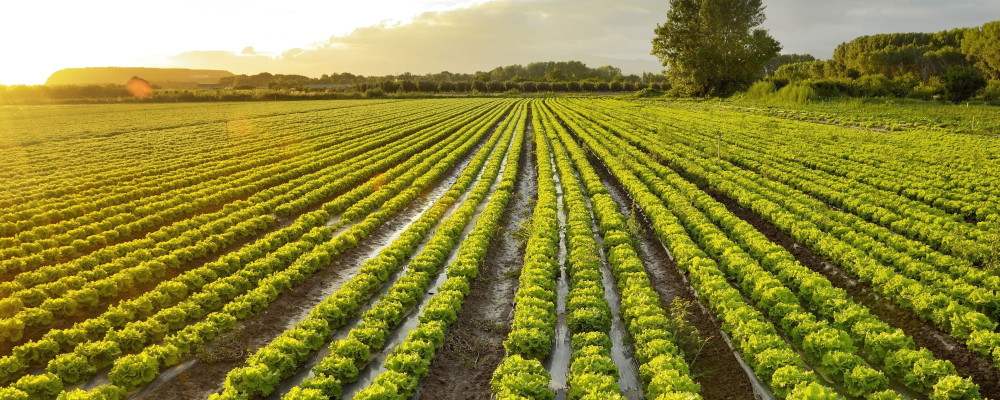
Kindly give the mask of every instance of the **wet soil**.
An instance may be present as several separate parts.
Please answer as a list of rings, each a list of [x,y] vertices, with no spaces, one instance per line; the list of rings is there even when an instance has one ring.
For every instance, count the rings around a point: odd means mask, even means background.
[[[552,173],[555,186],[557,207],[557,217],[559,229],[558,264],[559,268],[556,285],[556,319],[551,352],[543,363],[551,378],[548,389],[555,391],[555,400],[565,400],[567,396],[571,349],[571,335],[567,323],[567,307],[566,303],[569,290],[569,279],[567,266],[568,240],[566,231],[567,215],[561,178],[556,167],[554,153],[550,152],[548,163],[550,168],[543,168],[544,173]]]
[[[537,193],[536,168],[531,140],[526,140],[521,150],[521,161],[514,192],[501,220],[500,231],[492,240],[478,278],[472,282],[470,293],[466,298],[457,320],[449,329],[443,345],[438,351],[430,367],[429,372],[415,398],[451,400],[470,399],[491,399],[490,380],[495,369],[503,359],[505,353],[502,343],[509,333],[513,309],[513,303],[526,244],[517,238],[517,233],[523,224],[530,216]]]
[[[387,371],[385,362],[390,354],[407,339],[409,333],[418,327],[419,320],[431,298],[437,294],[441,285],[448,279],[445,269],[457,260],[461,243],[467,239],[478,223],[480,217],[501,183],[503,174],[507,167],[512,143],[508,143],[506,147],[496,148],[496,152],[503,155],[497,176],[485,176],[485,169],[481,171],[473,187],[456,203],[455,210],[465,205],[470,194],[482,184],[490,183],[487,195],[480,199],[471,218],[466,221],[463,229],[458,236],[458,241],[440,266],[436,276],[424,294],[422,298],[403,318],[399,325],[393,329],[381,351],[372,354],[367,364],[359,370],[357,379],[353,382],[344,384],[342,398],[346,400],[353,399],[358,393],[372,384],[378,376]],[[445,220],[452,218],[448,215]],[[499,123],[495,129],[499,129]]]
[[[621,393],[627,400],[640,400],[645,399],[633,344],[633,339],[628,331],[626,322],[621,314],[621,298],[605,249],[604,239],[599,231],[598,220],[593,211],[593,205],[590,198],[585,196],[585,201],[591,216],[591,230],[598,245],[598,250],[601,261],[602,282],[604,289],[604,296],[608,303],[611,311],[612,322],[609,334],[612,343],[611,352],[611,357],[618,369],[619,378],[618,382]],[[583,182],[578,171],[574,171],[578,181]]]
[[[282,294],[263,311],[247,320],[239,322],[230,335],[224,335],[214,340],[194,359],[184,362],[166,371],[151,384],[133,395],[133,399],[167,400],[202,399],[213,393],[221,391],[227,373],[234,368],[241,366],[248,357],[305,317],[312,308],[354,275],[365,260],[374,256],[394,240],[450,187],[478,150],[493,133],[487,133],[467,155],[447,172],[431,190],[377,228],[356,247],[335,258],[329,265],[317,271],[311,278]],[[233,351],[234,347],[245,351]],[[219,356],[220,352],[229,356]]]
[[[150,291],[163,282],[169,281],[186,272],[215,261],[222,256],[239,249],[269,234],[292,225],[299,216],[321,209],[325,203],[342,195],[355,187],[366,184],[365,180],[354,186],[334,192],[323,199],[310,205],[294,215],[287,217],[279,217],[272,214],[277,220],[276,224],[256,234],[241,238],[206,256],[183,262],[181,268],[173,268],[167,269],[163,276],[157,277],[147,282],[136,282],[128,290],[122,291],[112,298],[103,298],[94,306],[80,306],[72,316],[63,318],[56,317],[51,324],[26,330],[18,344],[39,339],[52,329],[65,329],[106,312],[108,308],[122,301],[136,298]],[[0,355],[9,355],[16,344],[2,343],[0,347]],[[208,214],[222,210],[222,205],[217,205],[205,210]],[[333,217],[329,225],[339,220],[340,215]],[[235,200],[244,200],[250,197],[249,193]],[[348,228],[345,227],[335,234],[339,234]]]
[[[834,286],[844,289],[853,300],[868,307],[872,313],[892,326],[901,329],[908,335],[912,337],[918,346],[929,349],[936,358],[950,361],[954,364],[959,375],[970,378],[980,386],[980,393],[986,398],[1000,398],[1000,371],[988,360],[977,354],[931,323],[920,320],[918,316],[911,311],[900,308],[891,301],[881,296],[866,283],[855,280],[843,269],[826,259],[816,254],[807,247],[796,242],[794,238],[750,210],[739,205],[735,200],[731,199],[696,180],[692,180],[704,191],[726,206],[729,211],[750,224],[773,242],[780,245],[793,255],[803,265],[829,279]]]
[[[708,310],[699,304],[696,293],[687,280],[678,270],[672,257],[655,236],[652,231],[650,221],[639,209],[633,209],[633,202],[619,182],[613,178],[602,162],[591,157],[591,162],[611,196],[618,204],[621,212],[627,216],[635,215],[640,230],[634,235],[639,245],[637,250],[646,268],[654,288],[660,297],[661,304],[666,310],[676,297],[691,303],[687,310],[688,322],[696,328],[705,344],[691,366],[692,378],[701,385],[700,393],[704,399],[757,399],[770,397],[769,393],[761,386],[752,384],[756,379],[742,366],[738,356],[723,337],[720,324]]]

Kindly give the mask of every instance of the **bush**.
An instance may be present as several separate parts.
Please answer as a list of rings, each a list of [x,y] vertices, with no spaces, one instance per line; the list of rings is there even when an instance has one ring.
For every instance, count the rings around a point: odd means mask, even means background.
[[[868,97],[887,97],[893,94],[891,90],[892,81],[884,75],[878,74],[873,75],[867,75],[863,76],[857,80],[857,85],[861,96]]]
[[[986,101],[1000,101],[1000,80],[990,80],[983,91],[983,99]]]
[[[365,97],[368,98],[381,98],[386,96],[386,93],[380,88],[370,88],[372,89],[367,89],[364,93]]]
[[[662,97],[666,94],[660,90],[656,89],[656,86],[644,88],[640,90],[633,94],[634,97],[639,98],[649,98]]]
[[[768,81],[758,81],[749,88],[746,94],[746,98],[757,100],[766,100],[778,90],[774,82]]]
[[[759,101],[770,104],[806,104],[818,97],[817,93],[810,84],[796,82],[784,85],[779,89],[775,82],[769,81],[759,81],[752,86],[746,93],[746,98]]]
[[[805,84],[790,84],[777,91],[777,100],[786,104],[806,104],[817,97],[815,91],[809,86]]]
[[[979,90],[987,86],[987,81],[977,69],[971,67],[959,66],[954,66],[950,70],[940,78],[947,92],[948,99],[956,104],[969,99]]]
[[[922,83],[912,89],[908,95],[911,98],[923,100],[933,100],[937,96],[942,97],[946,94],[946,90],[937,77],[933,77],[926,83]]]

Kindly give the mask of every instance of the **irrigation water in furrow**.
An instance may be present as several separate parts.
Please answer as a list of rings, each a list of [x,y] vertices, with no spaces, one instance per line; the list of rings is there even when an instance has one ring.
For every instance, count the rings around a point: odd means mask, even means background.
[[[467,190],[463,192],[456,202],[446,210],[436,227],[431,230],[411,254],[411,258],[392,274],[375,295],[368,299],[356,315],[343,327],[339,329],[332,335],[332,339],[311,356],[309,360],[300,367],[298,373],[283,381],[276,391],[267,398],[274,399],[279,399],[294,387],[298,386],[306,379],[314,375],[312,368],[324,359],[329,353],[329,344],[338,340],[347,338],[348,334],[361,320],[360,316],[375,305],[381,296],[385,294],[406,272],[413,256],[420,253],[428,243],[440,224],[452,215],[466,200],[475,187],[482,178],[485,171],[485,163]],[[405,223],[400,224],[398,229],[393,232],[390,238],[382,242],[380,246],[366,253],[365,257],[358,260],[357,267],[361,266],[365,260],[375,257],[387,247],[441,197],[455,183],[474,157],[482,147],[482,142],[463,158],[457,167],[450,171],[443,182],[435,188],[433,192],[423,197],[421,211],[412,215]],[[355,275],[357,270],[354,274],[345,274],[337,288]],[[483,140],[486,140],[495,133],[499,122]],[[308,315],[308,309],[303,313],[303,318]]]
[[[567,248],[565,228],[567,219],[564,207],[562,184],[556,166],[554,155],[550,152],[550,158],[547,163],[539,161],[540,173],[552,173],[557,196],[557,215],[560,228],[559,250],[558,255],[559,272],[557,276],[557,302],[556,306],[557,318],[555,326],[553,346],[549,356],[544,363],[546,370],[551,374],[551,380],[549,386],[556,394],[555,400],[562,400],[566,398],[568,388],[567,384],[571,352],[571,336],[567,323],[566,298],[569,291],[568,275],[566,270]],[[550,168],[542,168],[547,164]]]
[[[760,400],[774,400],[775,396],[767,386],[758,380],[751,368],[743,361],[742,357],[733,347],[718,322],[708,309],[697,300],[697,293],[685,276],[679,272],[668,249],[653,234],[650,222],[641,210],[633,209],[633,202],[627,193],[599,159],[589,155],[590,162],[622,214],[629,218],[634,213],[640,231],[635,236],[638,245],[637,250],[659,296],[662,306],[667,307],[676,297],[691,302],[694,306],[689,309],[689,319],[706,343],[691,366],[694,379],[702,386],[701,393],[705,400],[743,398],[752,398]]]
[[[593,211],[593,206],[590,197],[585,195],[583,199],[591,216],[591,228],[595,240],[598,244],[598,250],[601,261],[602,284],[604,289],[604,296],[610,306],[611,314],[611,328],[609,334],[612,343],[611,358],[618,368],[619,376],[618,383],[622,394],[629,400],[640,400],[645,399],[640,378],[638,374],[638,366],[635,359],[635,351],[632,345],[632,340],[620,312],[621,301],[607,257],[604,247],[604,241],[599,229],[597,218]],[[574,175],[579,182],[584,182],[578,171],[574,169]]]
[[[455,323],[449,328],[443,345],[437,352],[428,374],[421,382],[414,399],[447,400],[487,399],[491,397],[490,381],[495,370],[505,356],[503,341],[508,337],[513,316],[514,298],[526,248],[526,242],[519,234],[532,217],[533,202],[537,197],[537,172],[533,141],[524,139],[521,149],[519,168],[514,190],[500,223],[500,230],[491,243],[478,278],[472,281],[469,293]],[[530,123],[526,125],[525,139],[533,137],[533,128]],[[532,119],[529,112],[528,121]]]
[[[365,260],[375,256],[392,242],[426,211],[451,187],[471,161],[475,154],[488,140],[495,130],[498,123],[464,156],[451,168],[429,193],[417,199],[396,215],[377,228],[355,248],[348,251],[331,261],[330,265],[319,270],[311,279],[279,297],[267,310],[245,321],[239,322],[234,330],[246,333],[249,337],[239,339],[250,351],[245,357],[267,344],[282,333],[284,329],[293,326],[305,318],[313,307],[341,287],[343,283],[355,275]],[[204,398],[221,389],[227,373],[242,363],[243,359],[224,361],[220,363],[207,363],[195,358],[163,371],[154,382],[133,395],[133,399]],[[177,394],[178,385],[191,392],[187,394]],[[285,312],[268,312],[272,309]],[[321,351],[328,351],[325,346]]]
[[[343,386],[343,399],[352,399],[357,392],[371,384],[377,376],[386,371],[384,364],[387,356],[401,343],[405,340],[410,331],[416,328],[419,323],[419,317],[422,313],[427,303],[447,278],[446,269],[457,258],[459,245],[466,239],[473,229],[486,206],[502,180],[503,172],[506,168],[512,141],[504,151],[504,157],[501,162],[501,167],[489,190],[489,195],[484,197],[477,207],[472,217],[461,233],[460,238],[439,270],[435,278],[424,295],[416,306],[404,317],[399,326],[394,329],[387,339],[383,350],[376,355],[372,356],[369,362],[358,374],[358,379],[354,382]],[[473,187],[466,193],[471,193]]]

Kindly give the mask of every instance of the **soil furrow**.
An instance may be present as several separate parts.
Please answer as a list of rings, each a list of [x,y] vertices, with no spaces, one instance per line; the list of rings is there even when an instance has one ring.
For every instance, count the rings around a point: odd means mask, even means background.
[[[450,400],[478,399],[486,400],[491,398],[490,380],[494,371],[503,359],[505,352],[502,344],[509,334],[515,295],[526,243],[519,238],[519,232],[530,217],[537,191],[536,169],[532,140],[526,140],[521,150],[521,163],[513,196],[505,211],[501,221],[501,231],[492,241],[478,278],[472,282],[471,288],[456,322],[450,327],[442,348],[438,350],[429,372],[415,398]],[[530,124],[525,137],[532,137]]]

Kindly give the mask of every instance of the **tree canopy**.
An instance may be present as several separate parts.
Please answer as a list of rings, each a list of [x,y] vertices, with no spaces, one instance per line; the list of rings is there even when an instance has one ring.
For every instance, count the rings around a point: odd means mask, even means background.
[[[966,58],[961,49],[961,43],[967,29],[953,29],[936,33],[896,33],[862,36],[840,45],[835,49],[832,61],[836,70],[845,74],[849,71],[855,71],[861,75],[881,74],[891,78],[911,73],[925,81],[932,76],[941,76],[953,66],[966,64]]]
[[[986,76],[992,79],[1000,79],[1000,21],[993,21],[985,24],[980,28],[972,28],[967,31],[961,45],[962,50]]]
[[[816,61],[815,57],[809,54],[781,54],[771,59],[764,67],[764,75],[773,75],[778,68],[784,65],[803,62]]]
[[[831,60],[801,60],[777,66],[773,72],[768,69],[768,74],[777,78],[790,80],[836,78],[855,78],[877,75],[893,79],[914,77],[922,82],[928,82],[933,78],[942,76],[955,67],[962,66],[974,66],[988,79],[1000,79],[1000,21],[985,23],[982,27],[959,28],[932,33],[891,33],[861,36],[838,45]],[[780,56],[768,64],[768,68],[784,56]]]
[[[666,69],[666,75],[674,90],[683,95],[715,95],[728,94],[747,87],[761,76],[765,65],[779,53],[781,46],[765,29],[759,28],[766,19],[761,0],[671,0],[666,23],[656,26],[652,54],[658,57]]]

